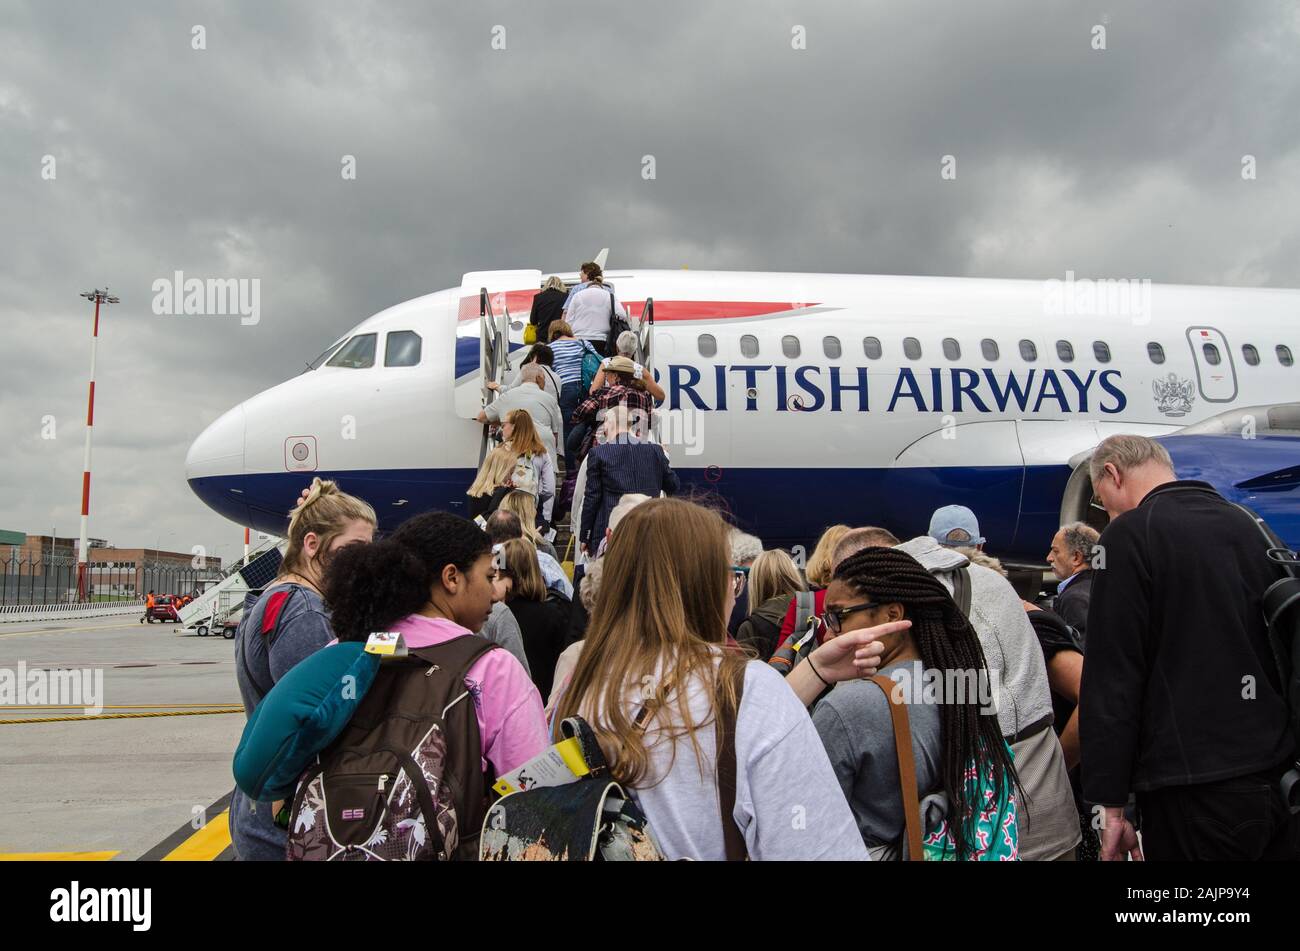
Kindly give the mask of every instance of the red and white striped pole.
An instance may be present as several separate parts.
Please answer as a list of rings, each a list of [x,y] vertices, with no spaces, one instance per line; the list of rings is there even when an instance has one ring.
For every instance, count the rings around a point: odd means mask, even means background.
[[[91,365],[88,398],[88,407],[83,472],[78,567],[78,601],[85,601],[87,596],[88,529],[89,501],[95,384],[95,367],[100,305],[119,303],[119,298],[108,295],[107,287],[103,290],[96,289],[91,292],[83,292],[80,296],[95,302],[91,355]]]
[[[245,567],[248,563],[250,542],[250,530],[247,526],[244,531],[244,552],[243,559]]]

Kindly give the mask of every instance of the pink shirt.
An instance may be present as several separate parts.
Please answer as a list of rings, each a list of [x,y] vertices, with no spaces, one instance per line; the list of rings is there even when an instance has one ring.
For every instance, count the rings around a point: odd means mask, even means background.
[[[542,700],[530,677],[516,658],[504,649],[492,649],[474,662],[466,673],[465,682],[474,703],[480,731],[484,771],[490,761],[497,776],[505,774],[543,752],[549,744]],[[478,636],[449,620],[410,615],[392,624],[390,629],[401,633],[408,648],[430,647],[465,635]]]

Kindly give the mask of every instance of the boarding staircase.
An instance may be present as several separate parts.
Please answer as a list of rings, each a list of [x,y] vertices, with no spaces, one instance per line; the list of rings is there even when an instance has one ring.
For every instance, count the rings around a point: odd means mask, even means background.
[[[512,325],[508,305],[503,297],[497,298],[501,303],[501,314],[495,313],[488,286],[481,286],[479,292],[479,367],[478,382],[483,406],[489,405],[499,397],[500,389],[488,388],[488,382],[494,382],[501,389],[511,373],[510,340]],[[638,336],[635,360],[653,373],[653,350],[654,300],[647,297],[638,318],[629,315],[629,322]],[[570,567],[576,556],[576,544],[572,541],[571,520],[567,517],[553,522],[557,534],[552,543],[565,565]],[[488,424],[483,425],[478,464],[481,466],[493,445]],[[565,478],[564,453],[561,446],[557,456],[557,493]]]
[[[252,590],[260,590],[278,574],[284,548],[287,543],[278,538],[268,537],[250,550],[248,556],[237,561],[223,572],[218,582],[209,587],[199,597],[182,607],[178,613],[180,628],[204,636],[210,633],[220,633],[228,621],[235,620],[242,611],[246,593]]]

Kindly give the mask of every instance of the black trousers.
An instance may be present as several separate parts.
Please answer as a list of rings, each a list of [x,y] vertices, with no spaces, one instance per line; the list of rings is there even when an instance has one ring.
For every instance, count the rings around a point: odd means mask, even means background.
[[[1167,788],[1137,793],[1144,856],[1150,861],[1204,860],[1249,861],[1300,861],[1300,815],[1291,815],[1284,805],[1276,784],[1278,769],[1211,783]]]

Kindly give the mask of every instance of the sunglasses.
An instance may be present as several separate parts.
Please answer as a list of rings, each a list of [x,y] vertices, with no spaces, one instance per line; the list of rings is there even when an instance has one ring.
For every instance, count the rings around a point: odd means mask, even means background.
[[[822,616],[829,630],[835,634],[840,633],[843,618],[855,612],[881,606],[878,602],[865,602],[860,604],[836,609],[824,609]]]

